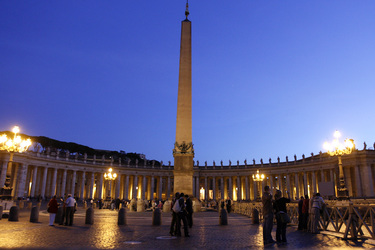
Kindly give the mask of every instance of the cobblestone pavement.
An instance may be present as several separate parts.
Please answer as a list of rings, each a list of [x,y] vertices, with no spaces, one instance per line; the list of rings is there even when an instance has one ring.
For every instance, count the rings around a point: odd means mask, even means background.
[[[110,249],[131,248],[154,249],[244,249],[255,248],[278,249],[324,249],[361,247],[362,248],[375,248],[372,241],[360,241],[356,242],[346,241],[331,235],[322,234],[314,235],[304,232],[297,231],[295,227],[287,227],[287,233],[288,243],[282,245],[274,244],[263,246],[262,225],[252,225],[250,219],[244,216],[235,214],[229,214],[227,226],[219,226],[219,217],[217,212],[203,212],[194,214],[194,225],[190,232],[190,237],[168,237],[171,213],[162,213],[162,226],[152,226],[152,212],[132,213],[127,212],[127,226],[117,226],[117,212],[109,210],[95,210],[94,225],[85,225],[85,211],[81,208],[76,213],[73,227],[61,226],[48,226],[49,214],[44,210],[40,210],[39,223],[29,223],[30,210],[20,211],[19,222],[10,222],[6,219],[0,220],[0,248],[49,249],[64,249],[68,248],[79,249]],[[272,234],[275,238],[275,226]]]

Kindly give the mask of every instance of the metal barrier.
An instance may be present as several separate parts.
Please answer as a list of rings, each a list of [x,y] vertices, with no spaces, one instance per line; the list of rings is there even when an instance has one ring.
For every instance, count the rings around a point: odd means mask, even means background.
[[[375,205],[373,202],[369,202],[365,201],[348,202],[348,201],[341,202],[335,201],[328,201],[321,214],[319,221],[319,226],[320,230],[337,233],[338,234],[345,239],[357,239],[358,237],[375,239]],[[262,208],[262,202],[234,202],[233,207],[234,212],[240,214],[247,216],[251,218],[253,209],[256,208],[259,212],[259,217],[261,221],[263,219]],[[290,217],[292,225],[298,225],[298,203],[287,203],[287,211]],[[310,213],[309,221],[312,217]]]

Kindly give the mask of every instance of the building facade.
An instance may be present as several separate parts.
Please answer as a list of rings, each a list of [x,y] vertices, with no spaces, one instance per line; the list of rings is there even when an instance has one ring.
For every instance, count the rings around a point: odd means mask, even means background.
[[[15,153],[12,162],[8,162],[11,156],[5,151],[0,152],[0,162],[1,166],[0,179],[0,186],[10,190],[12,198],[27,197],[37,197],[48,198],[54,195],[61,196],[72,194],[79,199],[96,199],[117,198],[129,200],[134,198],[148,200],[158,199],[163,200],[169,199],[173,196],[174,184],[174,166],[170,165],[155,166],[151,161],[144,165],[133,165],[128,162],[113,162],[113,160],[101,157],[82,155],[71,153],[63,155],[49,152],[44,153],[28,152],[19,154]],[[310,196],[315,192],[319,192],[326,196],[335,197],[339,186],[338,173],[338,159],[324,154],[318,154],[291,160],[272,162],[262,162],[258,163],[254,161],[250,164],[246,162],[226,165],[220,164],[201,165],[195,161],[192,181],[193,195],[203,201],[225,199],[229,198],[235,201],[244,200],[255,200],[258,195],[262,195],[261,189],[266,185],[270,186],[271,190],[280,189],[285,195],[288,190],[292,198],[299,197],[306,194]],[[375,183],[375,150],[362,149],[342,157],[346,187],[348,188],[350,197],[374,197]],[[106,180],[103,175],[108,172],[111,167],[118,177],[114,180]],[[255,182],[252,176],[258,170],[266,176],[262,182]]]

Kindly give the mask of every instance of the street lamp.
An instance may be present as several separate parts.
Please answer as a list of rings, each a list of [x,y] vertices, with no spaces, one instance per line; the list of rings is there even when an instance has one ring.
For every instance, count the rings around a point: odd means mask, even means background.
[[[8,164],[8,168],[10,167],[13,161],[13,156],[15,152],[17,153],[21,153],[27,151],[27,150],[31,144],[31,140],[29,139],[25,140],[20,137],[22,136],[17,135],[20,131],[19,127],[15,125],[12,131],[14,134],[13,140],[12,138],[8,138],[6,134],[1,135],[0,138],[0,150],[5,150],[9,152],[10,156]],[[3,176],[2,175],[2,179],[0,182],[4,182],[4,183],[0,185],[5,185],[5,180]],[[6,174],[5,172],[4,175]]]
[[[259,174],[259,170],[257,170],[257,172],[254,176],[254,173],[252,176],[254,181],[257,182],[257,201],[260,201],[261,200],[260,195],[259,187],[259,183],[263,181],[265,177],[265,175],[263,174]]]
[[[338,189],[338,198],[342,200],[343,199],[347,199],[349,196],[348,191],[345,185],[344,172],[343,173],[342,161],[341,156],[345,154],[351,154],[355,147],[354,140],[352,139],[346,139],[343,144],[339,142],[339,137],[341,136],[340,132],[336,130],[334,134],[335,139],[331,143],[325,142],[324,145],[324,149],[332,156],[338,156],[339,168],[339,178],[340,186]]]
[[[109,197],[111,200],[111,187],[112,181],[116,179],[117,175],[118,174],[114,173],[112,175],[112,171],[113,171],[111,167],[108,171],[109,172],[104,174],[104,179],[108,181],[109,181],[109,196],[108,194],[107,198]]]

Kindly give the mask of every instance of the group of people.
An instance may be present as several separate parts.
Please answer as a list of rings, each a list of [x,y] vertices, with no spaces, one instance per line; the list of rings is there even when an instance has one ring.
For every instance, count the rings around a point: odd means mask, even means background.
[[[276,194],[274,196],[274,200],[269,187],[270,186],[264,186],[264,193],[262,197],[263,209],[263,236],[264,244],[269,244],[275,242],[271,235],[273,226],[274,214],[276,217],[277,226],[276,233],[276,242],[281,243],[287,243],[286,234],[286,227],[288,222],[286,218],[287,218],[287,214],[286,203],[290,203],[290,196],[288,191],[288,198],[283,197],[281,190],[276,190]]]
[[[325,204],[323,199],[320,195],[320,193],[316,193],[310,201],[308,194],[307,196],[306,194],[304,198],[302,195],[298,203],[298,213],[299,215],[298,230],[305,230],[310,232],[314,234],[318,233],[318,225],[320,216],[324,209]],[[311,218],[308,218],[310,214]]]
[[[276,221],[277,227],[276,232],[276,243],[287,243],[286,234],[287,223],[291,222],[287,212],[286,203],[290,203],[290,196],[288,191],[286,191],[288,197],[283,197],[281,190],[277,190],[273,198],[269,186],[264,186],[264,193],[262,198],[263,208],[263,236],[264,244],[269,244],[275,242],[271,235],[273,226],[274,216],[276,216]],[[299,219],[298,230],[306,230],[314,233],[318,233],[319,218],[324,206],[324,200],[317,192],[310,201],[308,194],[301,198],[298,204]],[[311,218],[308,217],[310,213]]]
[[[182,193],[177,192],[172,202],[171,208],[172,212],[172,218],[169,235],[174,236],[181,236],[181,221],[182,221],[184,229],[184,233],[185,237],[190,237],[188,228],[192,228],[193,224],[193,210],[192,201],[189,196]]]
[[[62,217],[60,221],[60,225],[64,225],[64,218],[65,220],[65,225],[68,226],[72,226],[73,222],[74,214],[76,210],[76,201],[73,196],[69,193],[67,197],[65,200],[61,199],[61,204],[59,204],[58,200],[57,202],[56,195],[52,197],[47,206],[47,210],[49,214],[50,217],[49,226],[54,226],[54,223],[59,206],[61,205],[63,206],[63,210]]]

